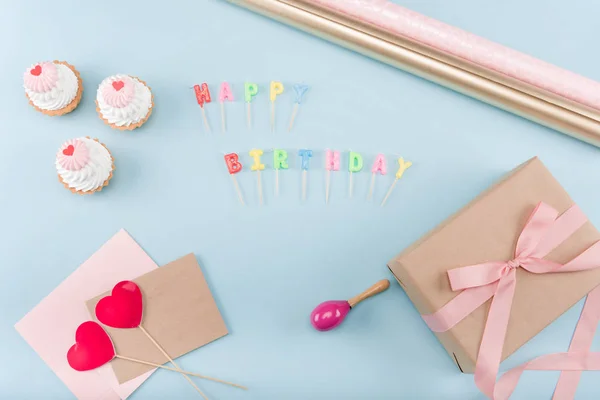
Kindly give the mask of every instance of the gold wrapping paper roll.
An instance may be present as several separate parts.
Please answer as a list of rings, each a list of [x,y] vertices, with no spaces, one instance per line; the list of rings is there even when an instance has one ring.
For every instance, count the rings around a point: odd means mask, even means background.
[[[362,54],[409,72],[523,117],[600,147],[600,111],[467,61],[453,56],[408,38],[390,33],[374,25],[307,0],[226,0],[233,3],[338,44]]]

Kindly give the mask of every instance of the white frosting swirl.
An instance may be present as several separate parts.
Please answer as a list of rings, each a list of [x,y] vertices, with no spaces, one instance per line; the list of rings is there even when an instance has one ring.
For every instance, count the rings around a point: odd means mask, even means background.
[[[78,170],[74,171],[68,170],[61,166],[58,156],[55,164],[59,175],[65,184],[69,187],[78,191],[87,192],[94,191],[103,185],[110,175],[113,169],[112,158],[108,150],[100,143],[92,139],[84,137],[77,139],[85,144],[89,153],[89,160],[85,166]]]
[[[146,85],[135,78],[127,75],[114,75],[103,80],[97,91],[97,102],[101,115],[105,119],[111,124],[122,127],[137,123],[145,118],[148,114],[152,106],[152,95],[150,90]],[[132,80],[134,87],[133,97],[129,103],[123,107],[115,107],[107,103],[103,94],[112,89],[113,82]]]
[[[44,92],[37,92],[24,87],[29,98],[35,106],[43,110],[53,111],[63,109],[73,101],[77,94],[79,87],[78,79],[74,72],[67,66],[59,63],[55,63],[58,74],[58,80],[55,87],[48,91]]]

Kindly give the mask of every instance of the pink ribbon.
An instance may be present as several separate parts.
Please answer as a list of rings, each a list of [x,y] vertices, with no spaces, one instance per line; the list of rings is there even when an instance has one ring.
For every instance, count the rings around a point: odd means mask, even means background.
[[[516,284],[516,269],[520,267],[535,274],[581,271],[600,267],[600,241],[594,244],[565,265],[542,259],[588,221],[578,206],[573,206],[560,216],[556,210],[544,203],[540,203],[530,216],[517,242],[514,259],[508,261],[488,262],[450,270],[448,274],[452,291],[463,291],[434,314],[422,316],[433,332],[446,332],[487,301],[493,297],[478,354],[474,376],[476,384],[483,393],[493,400],[508,399],[514,390],[522,373],[526,370],[563,370],[553,399],[572,399],[582,370],[600,370],[600,353],[590,353],[589,348],[600,317],[600,287],[589,294],[568,353],[560,353],[543,356],[510,370],[496,382]]]

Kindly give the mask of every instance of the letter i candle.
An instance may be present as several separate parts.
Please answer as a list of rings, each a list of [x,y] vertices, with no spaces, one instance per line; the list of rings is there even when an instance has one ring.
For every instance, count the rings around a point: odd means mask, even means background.
[[[301,158],[302,180],[302,200],[306,200],[307,194],[307,174],[309,166],[309,161],[313,154],[312,150],[304,149],[300,149],[298,154]]]
[[[251,108],[251,104],[254,98],[258,93],[258,85],[255,83],[245,82],[245,101],[247,104],[247,126],[249,130],[252,125]]]
[[[263,197],[263,193],[261,176],[260,171],[265,169],[265,165],[261,163],[261,156],[263,155],[263,151],[259,149],[252,149],[248,154],[254,159],[254,164],[251,166],[251,170],[257,172],[257,188],[259,196],[259,201],[260,205],[264,205]]]
[[[287,160],[288,156],[287,151],[280,149],[273,149],[273,166],[275,170],[275,195],[279,197],[279,169],[288,169],[289,167]]]
[[[202,83],[202,85],[194,85],[194,89],[197,101],[200,107],[202,112],[203,120],[207,132],[210,132],[210,128],[205,111],[204,105],[211,102],[211,98],[209,89],[207,83]]]
[[[378,171],[382,175],[387,175],[387,165],[386,160],[384,155],[380,153],[377,155],[371,170],[372,174],[370,183],[369,190],[367,197],[367,201],[371,201],[373,196],[374,189],[375,183],[375,178]]]
[[[327,171],[326,180],[326,204],[328,204],[330,191],[331,175],[331,171],[339,171],[340,167],[340,151],[332,151],[328,149],[326,151],[326,163],[325,167]]]
[[[225,104],[224,106],[225,101],[233,102],[235,100],[230,86],[227,82],[222,82],[219,95],[219,99],[221,111],[221,122],[222,132],[225,134],[226,130]]]
[[[239,173],[242,169],[242,165],[239,161],[239,156],[235,153],[230,153],[225,155],[224,154],[224,158],[228,169],[228,171],[231,177],[240,202],[243,205],[245,205],[242,193],[236,178],[235,174]]]

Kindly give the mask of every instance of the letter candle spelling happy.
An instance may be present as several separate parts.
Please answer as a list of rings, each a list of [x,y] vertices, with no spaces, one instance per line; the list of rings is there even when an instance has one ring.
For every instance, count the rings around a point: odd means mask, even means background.
[[[222,82],[219,95],[219,100],[221,107],[221,119],[222,133],[226,133],[226,126],[225,109],[224,102],[227,101],[232,102],[235,100],[230,85],[226,82]]]
[[[408,168],[412,166],[412,162],[408,161],[405,162],[403,158],[401,156],[398,160],[399,168],[395,176],[395,179],[392,184],[383,200],[381,204],[381,207],[383,207],[391,194],[393,190],[399,179],[401,179],[404,173]]]
[[[210,103],[211,99],[210,92],[207,83],[202,83],[202,85],[194,85],[194,89],[197,101],[200,107],[202,112],[203,120],[206,130],[210,133],[210,128],[204,108],[205,103]]]
[[[296,116],[299,110],[300,104],[302,103],[303,97],[308,90],[310,86],[302,84],[294,84],[293,88],[295,92],[295,103],[291,117],[289,123],[288,132],[291,132]]]
[[[282,94],[284,90],[284,87],[282,83],[277,81],[271,81],[270,86],[270,90],[271,112],[270,118],[271,126],[271,132],[274,133],[275,129],[275,101],[278,95]]]
[[[247,121],[248,129],[251,129],[251,120],[252,122],[251,113],[251,103],[258,92],[258,85],[254,83],[245,82],[245,100],[247,104]]]
[[[312,150],[304,149],[298,150],[298,154],[301,158],[302,180],[302,200],[306,200],[307,186],[307,173],[309,166],[309,161],[313,154]]]
[[[275,170],[275,195],[279,197],[279,169],[288,169],[289,166],[287,160],[288,156],[287,151],[280,149],[273,149],[273,166]]]
[[[239,199],[242,205],[245,205],[240,187],[234,175],[238,173],[242,170],[242,165],[239,161],[239,156],[235,153],[230,153],[225,155],[224,154],[224,158],[230,175],[232,179]]]
[[[331,171],[339,171],[340,167],[340,151],[332,151],[328,149],[326,151],[326,163],[325,167],[327,171],[326,180],[326,204],[328,204],[329,199],[330,187],[331,175]]]
[[[375,177],[377,172],[380,172],[381,175],[387,175],[387,165],[386,160],[384,155],[381,153],[377,155],[371,170],[372,174],[369,190],[367,197],[367,201],[371,201],[373,196],[374,189],[375,183]]]
[[[361,171],[363,167],[363,160],[362,156],[358,153],[349,150],[348,171],[349,169],[349,197],[352,198],[353,192],[353,173]]]
[[[265,165],[261,163],[260,157],[263,155],[263,151],[259,149],[253,149],[249,151],[249,155],[253,158],[254,162],[255,163],[251,166],[251,170],[257,172],[257,186],[259,197],[259,201],[260,205],[263,205],[263,193],[261,177],[260,171],[265,169]]]

